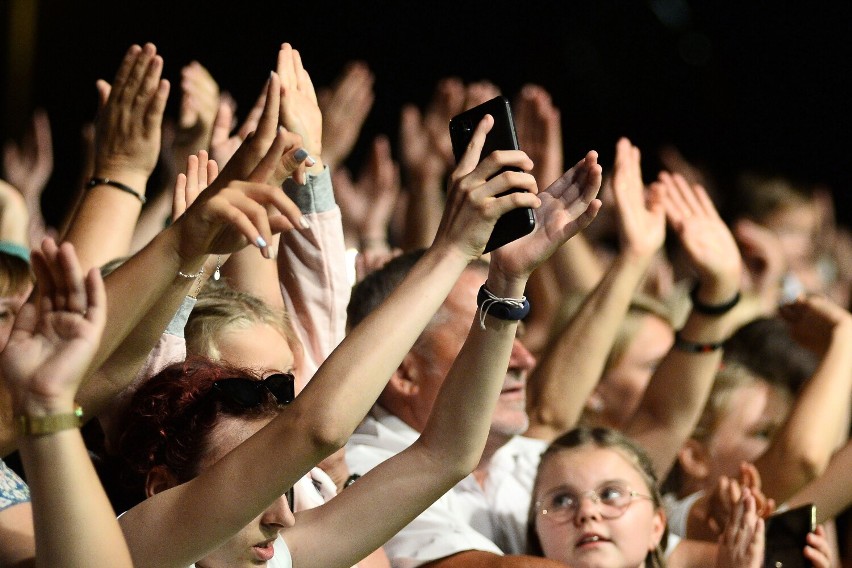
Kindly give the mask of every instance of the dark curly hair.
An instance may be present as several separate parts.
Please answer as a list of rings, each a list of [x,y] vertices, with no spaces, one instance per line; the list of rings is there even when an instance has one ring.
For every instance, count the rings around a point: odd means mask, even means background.
[[[193,358],[184,362],[172,364],[158,373],[140,387],[133,396],[121,424],[118,451],[124,462],[127,485],[143,487],[146,476],[155,466],[166,466],[181,484],[193,478],[199,473],[199,465],[210,450],[209,434],[222,417],[243,417],[247,420],[270,418],[278,414],[280,407],[271,394],[258,406],[247,408],[234,403],[212,392],[214,381],[227,378],[244,378],[260,380],[256,372],[201,358]]]
[[[581,447],[611,448],[620,451],[633,465],[640,474],[645,482],[655,508],[662,508],[662,500],[658,487],[657,479],[651,460],[640,446],[615,429],[599,427],[579,427],[569,431],[553,441],[542,455],[539,467],[551,456],[563,451]],[[537,515],[536,494],[539,484],[538,475],[535,481],[528,517],[527,530],[527,552],[531,555],[543,557],[544,553],[536,528]],[[648,568],[665,568],[664,550],[668,539],[668,528],[666,527],[659,545],[648,553],[645,564]]]

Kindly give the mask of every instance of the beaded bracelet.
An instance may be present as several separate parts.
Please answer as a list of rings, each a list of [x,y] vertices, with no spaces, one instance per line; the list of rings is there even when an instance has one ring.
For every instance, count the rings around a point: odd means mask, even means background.
[[[86,185],[87,190],[100,185],[107,185],[118,189],[134,196],[144,205],[147,202],[146,197],[132,188],[118,181],[107,178],[98,178],[92,177]]]
[[[697,354],[710,353],[722,348],[724,343],[722,342],[715,342],[705,343],[693,342],[685,339],[681,336],[681,332],[677,331],[675,335],[675,340],[674,347],[679,350],[684,352]]]
[[[525,295],[518,299],[514,298],[502,298],[496,296],[488,290],[484,284],[480,288],[477,298],[477,303],[479,310],[479,319],[481,329],[485,329],[485,318],[488,314],[498,319],[510,321],[518,321],[527,316],[530,310],[530,304]]]

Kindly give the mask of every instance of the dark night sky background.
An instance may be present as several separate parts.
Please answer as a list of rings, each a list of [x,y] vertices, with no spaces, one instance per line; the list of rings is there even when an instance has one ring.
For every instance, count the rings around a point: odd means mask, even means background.
[[[842,1],[805,3],[662,0],[599,0],[551,2],[392,2],[388,1],[306,2],[76,2],[44,0],[40,1],[33,103],[46,107],[54,125],[58,164],[48,195],[48,214],[61,207],[77,172],[79,126],[95,112],[95,79],[111,78],[126,48],[134,42],[154,41],[165,60],[165,76],[174,82],[168,110],[175,111],[178,94],[174,87],[181,66],[195,58],[208,67],[223,89],[233,92],[244,114],[274,63],[278,44],[288,40],[299,49],[316,85],[329,84],[347,60],[365,59],[376,73],[376,102],[365,129],[367,136],[383,131],[395,138],[400,104],[411,101],[425,105],[438,78],[453,74],[468,80],[490,78],[511,98],[526,81],[547,87],[562,111],[566,154],[569,163],[591,147],[600,151],[605,164],[611,160],[616,137],[628,134],[649,158],[662,143],[676,143],[689,158],[711,167],[725,188],[727,179],[745,166],[767,168],[812,182],[826,183],[836,192],[840,220],[852,225],[852,177],[847,167],[850,155],[849,81],[852,22],[852,4]],[[0,131],[4,138],[19,128],[21,116],[2,116]],[[654,176],[655,164],[649,160],[645,175]]]

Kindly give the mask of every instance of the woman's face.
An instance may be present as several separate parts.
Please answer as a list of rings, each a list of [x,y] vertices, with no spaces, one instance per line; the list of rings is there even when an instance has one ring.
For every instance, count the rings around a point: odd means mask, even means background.
[[[709,472],[705,485],[714,485],[719,476],[739,477],[740,463],[747,462],[752,463],[766,451],[774,436],[785,420],[789,412],[791,403],[789,393],[761,379],[757,379],[752,383],[738,387],[731,392],[723,414],[719,419],[716,427],[706,444],[707,457],[710,461]]]
[[[647,497],[651,494],[641,474],[619,449],[589,446],[558,451],[546,457],[540,465],[535,499],[544,503],[564,503],[568,495],[577,496],[578,508],[565,519],[555,519],[539,512],[536,516],[536,529],[545,557],[566,563],[575,568],[635,568],[643,566],[647,555],[659,544],[665,529],[665,517],[650,498],[637,496],[632,498],[617,518],[605,518],[589,491],[594,490],[600,494],[606,494],[605,488],[621,485]]]
[[[653,373],[670,349],[674,341],[674,335],[670,325],[656,315],[646,315],[641,318],[637,332],[618,361],[605,372],[586,405],[588,411],[587,415],[595,425],[619,429],[623,429],[637,409]]]
[[[295,520],[285,497],[281,496],[256,518],[219,548],[195,564],[200,568],[243,568],[263,566],[274,556],[273,544],[281,529],[293,526]],[[202,463],[202,469],[213,464],[268,423],[270,419],[247,421],[241,418],[227,417],[220,420],[211,432],[208,452]]]

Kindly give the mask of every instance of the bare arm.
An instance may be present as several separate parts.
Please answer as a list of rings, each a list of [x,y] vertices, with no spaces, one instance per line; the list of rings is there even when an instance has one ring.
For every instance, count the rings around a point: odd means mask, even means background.
[[[793,496],[787,503],[792,508],[811,503],[816,504],[817,522],[821,523],[833,518],[848,508],[852,501],[852,486],[849,482],[849,473],[852,469],[852,441],[848,441],[846,445],[835,454],[825,471],[821,476],[811,482]]]
[[[664,359],[653,376],[636,414],[625,431],[646,449],[660,478],[665,478],[683,444],[692,432],[705,404],[721,359],[721,349],[717,347],[703,352],[691,352],[676,345]],[[741,260],[735,241],[701,186],[690,186],[682,177],[662,172],[659,182],[666,186],[665,206],[667,218],[681,241],[698,278],[697,298],[705,305],[716,306],[729,302],[738,292],[741,273]],[[740,322],[736,309],[721,315],[707,315],[694,308],[679,333],[683,340],[697,344],[719,344],[729,336]]]
[[[783,502],[809,482],[821,475],[837,447],[848,431],[850,397],[852,386],[852,315],[826,298],[818,296],[808,296],[782,308],[780,312],[791,325],[794,338],[821,355],[821,360],[814,374],[802,388],[787,419],[767,450],[755,463],[762,476],[764,492],[778,502]]]
[[[99,266],[128,254],[145,193],[146,183],[154,168],[159,154],[162,118],[169,90],[169,82],[161,79],[163,62],[154,45],[150,43],[141,48],[135,44],[129,49],[116,74],[112,87],[104,81],[98,82],[101,105],[96,126],[94,179],[117,182],[132,190],[136,195],[100,181],[85,193],[64,238],[75,245],[84,268]]]
[[[52,416],[73,414],[76,390],[97,347],[106,317],[106,301],[102,279],[96,269],[92,269],[85,278],[70,243],[57,248],[52,240],[46,239],[42,249],[33,254],[33,265],[39,284],[37,304],[26,304],[19,314],[8,343],[0,358],[3,378],[12,395],[15,414],[26,419],[28,424]],[[95,565],[132,566],[128,550],[111,507],[101,486],[77,428],[51,430],[42,434],[32,432],[28,429],[19,434],[20,453],[32,492],[32,510],[37,550],[36,566],[53,566],[86,567]]]
[[[572,320],[560,334],[555,344],[545,355],[531,377],[527,388],[530,423],[526,436],[550,441],[575,426],[587,399],[600,377],[623,317],[653,255],[661,247],[665,234],[665,219],[662,202],[664,188],[657,187],[646,203],[641,175],[639,151],[625,138],[618,143],[614,183],[622,251]]]

